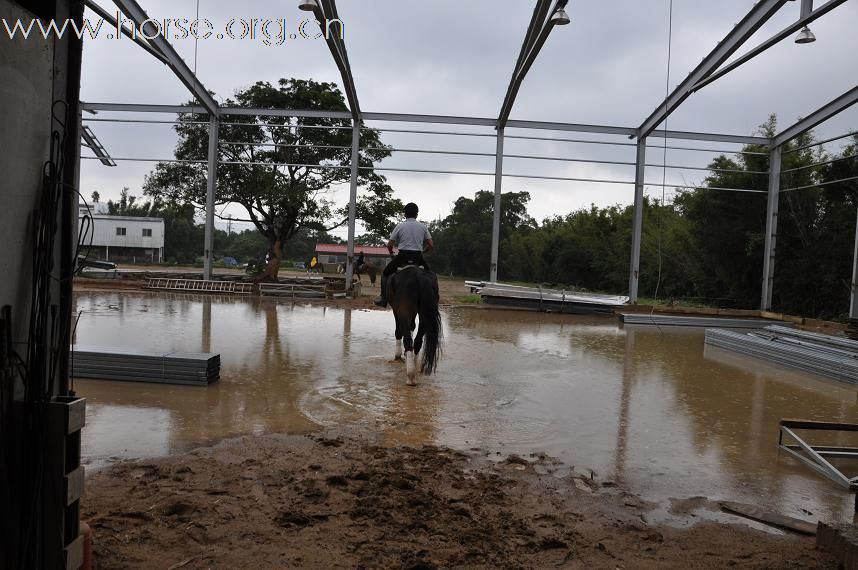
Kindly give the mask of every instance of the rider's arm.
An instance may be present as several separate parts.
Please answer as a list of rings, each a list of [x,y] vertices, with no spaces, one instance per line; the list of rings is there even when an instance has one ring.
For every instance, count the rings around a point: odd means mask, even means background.
[[[427,253],[433,249],[434,245],[434,243],[432,239],[426,239],[424,243],[425,243],[424,249],[423,253]]]
[[[389,240],[387,243],[387,248],[391,256],[394,256],[393,249],[396,244],[397,243],[393,240]]]

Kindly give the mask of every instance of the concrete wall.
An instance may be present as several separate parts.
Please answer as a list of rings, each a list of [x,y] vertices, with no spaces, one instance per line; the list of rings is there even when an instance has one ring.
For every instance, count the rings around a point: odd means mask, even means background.
[[[38,38],[10,40],[3,29],[4,37],[0,37],[0,124],[0,226],[0,295],[0,306],[9,305],[13,306],[14,340],[25,340],[30,300],[29,296],[31,259],[30,234],[31,213],[34,209],[41,184],[42,165],[48,156],[51,124],[50,114],[53,82],[53,44]],[[0,0],[0,13],[6,18],[32,18],[31,14],[9,0]]]

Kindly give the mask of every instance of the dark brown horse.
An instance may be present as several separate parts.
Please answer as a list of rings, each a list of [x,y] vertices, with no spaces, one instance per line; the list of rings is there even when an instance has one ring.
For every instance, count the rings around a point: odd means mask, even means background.
[[[396,343],[395,360],[402,360],[402,345],[404,340],[404,357],[406,364],[407,384],[412,386],[416,384],[417,355],[424,349],[420,370],[422,374],[431,374],[435,371],[440,353],[440,341],[442,337],[441,314],[440,316],[437,278],[434,274],[419,267],[409,266],[390,276],[387,281],[388,299],[394,314],[396,325],[395,331]],[[419,317],[416,335],[412,341],[412,332]]]

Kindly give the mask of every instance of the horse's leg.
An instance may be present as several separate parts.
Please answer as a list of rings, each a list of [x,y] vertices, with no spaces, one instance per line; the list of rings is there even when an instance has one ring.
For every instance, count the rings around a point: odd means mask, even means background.
[[[403,334],[399,325],[399,319],[395,317],[396,319],[396,327],[395,329],[396,345],[394,361],[402,361],[402,340]]]
[[[404,347],[407,379],[406,382],[409,386],[415,385],[416,365],[416,359],[413,345],[412,334],[410,326],[413,321],[413,317],[408,317],[399,320],[399,326],[402,330],[404,338]]]
[[[413,345],[414,349],[414,354],[415,358],[419,353],[422,347],[423,343],[423,339],[425,332],[424,323],[421,321],[418,326]]]

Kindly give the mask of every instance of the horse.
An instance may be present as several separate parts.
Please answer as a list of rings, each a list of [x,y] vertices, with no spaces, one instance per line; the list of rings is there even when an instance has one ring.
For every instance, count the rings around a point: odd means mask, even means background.
[[[360,276],[365,273],[370,278],[371,285],[375,285],[377,277],[377,268],[373,265],[369,263],[363,263],[359,269],[355,266],[354,275],[358,277],[359,282],[361,282]],[[343,263],[337,266],[337,271],[340,275],[345,273],[346,263]]]
[[[395,330],[396,346],[395,361],[403,361],[402,348],[404,338],[404,359],[406,363],[407,385],[412,386],[416,385],[417,354],[424,348],[420,372],[427,375],[435,372],[440,354],[440,341],[442,337],[441,315],[439,309],[439,302],[437,278],[433,273],[412,265],[401,269],[387,279],[388,301],[393,311],[396,325]],[[411,339],[417,317],[420,317],[415,338]]]

